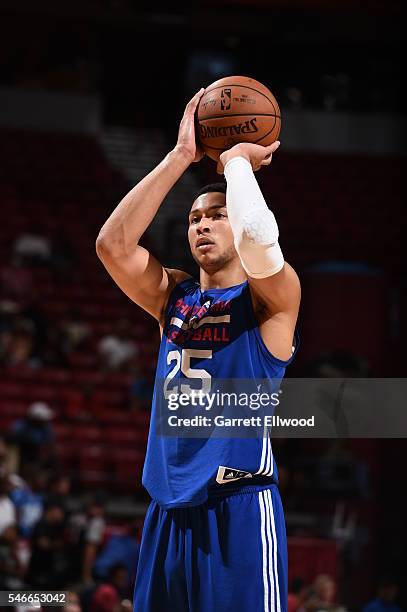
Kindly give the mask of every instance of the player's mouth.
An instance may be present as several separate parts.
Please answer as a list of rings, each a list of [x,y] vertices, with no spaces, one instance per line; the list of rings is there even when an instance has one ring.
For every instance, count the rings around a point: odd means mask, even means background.
[[[214,242],[210,240],[207,238],[199,238],[196,243],[196,248],[201,252],[205,252],[211,248],[213,245],[214,247]]]

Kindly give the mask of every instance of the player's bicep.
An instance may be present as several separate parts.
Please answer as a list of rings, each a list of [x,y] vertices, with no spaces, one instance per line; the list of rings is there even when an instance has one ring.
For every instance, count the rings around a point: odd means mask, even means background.
[[[278,313],[283,313],[298,314],[301,297],[301,288],[299,279],[294,269],[285,261],[283,268],[277,273],[269,277],[260,279],[248,277],[250,288],[257,301],[263,304],[271,316]]]
[[[108,255],[100,257],[105,267],[115,282],[126,295],[138,305],[155,318],[160,321],[172,288],[179,282],[189,275],[179,270],[164,268],[158,260],[143,247],[138,245],[132,255],[124,257],[113,258]]]

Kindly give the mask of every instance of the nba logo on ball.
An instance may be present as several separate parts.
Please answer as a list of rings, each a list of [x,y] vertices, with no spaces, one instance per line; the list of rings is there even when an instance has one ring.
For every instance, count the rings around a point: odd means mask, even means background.
[[[208,157],[218,162],[221,153],[238,142],[250,142],[265,146],[272,144],[279,136],[281,124],[281,115],[278,103],[271,91],[263,84],[249,77],[239,76],[229,76],[216,81],[206,88],[201,98],[196,112],[198,135],[202,148]],[[232,106],[232,88],[233,90],[233,109]]]
[[[231,106],[231,89],[229,88],[225,88],[227,89],[222,89],[221,94],[221,110],[229,110]]]

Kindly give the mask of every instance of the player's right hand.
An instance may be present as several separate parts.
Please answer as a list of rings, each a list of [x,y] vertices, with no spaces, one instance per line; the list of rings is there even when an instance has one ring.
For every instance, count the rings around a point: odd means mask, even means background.
[[[253,143],[239,143],[235,145],[221,154],[217,166],[217,170],[218,174],[223,174],[226,163],[234,157],[242,156],[251,163],[253,171],[258,171],[261,167],[271,164],[273,153],[277,150],[280,145],[280,141],[276,141],[269,146],[264,146]]]
[[[191,162],[196,162],[201,160],[204,155],[204,152],[197,142],[195,135],[195,112],[201,98],[205,90],[204,88],[201,88],[187,104],[179,127],[178,138],[176,148],[180,150],[189,157]]]

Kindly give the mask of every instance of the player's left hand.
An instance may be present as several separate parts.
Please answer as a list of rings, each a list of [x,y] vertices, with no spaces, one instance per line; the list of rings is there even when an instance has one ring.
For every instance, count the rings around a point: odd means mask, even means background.
[[[201,160],[204,155],[204,152],[196,138],[195,125],[195,114],[200,100],[205,90],[204,88],[201,88],[191,99],[186,106],[179,128],[177,143],[176,148],[183,151],[187,156],[191,162],[197,162]]]
[[[258,171],[263,166],[269,165],[271,162],[273,153],[277,150],[280,145],[280,141],[276,141],[268,146],[264,146],[251,143],[240,143],[225,151],[220,156],[217,168],[217,174],[223,174],[226,163],[234,157],[242,156],[252,164],[253,171]]]

